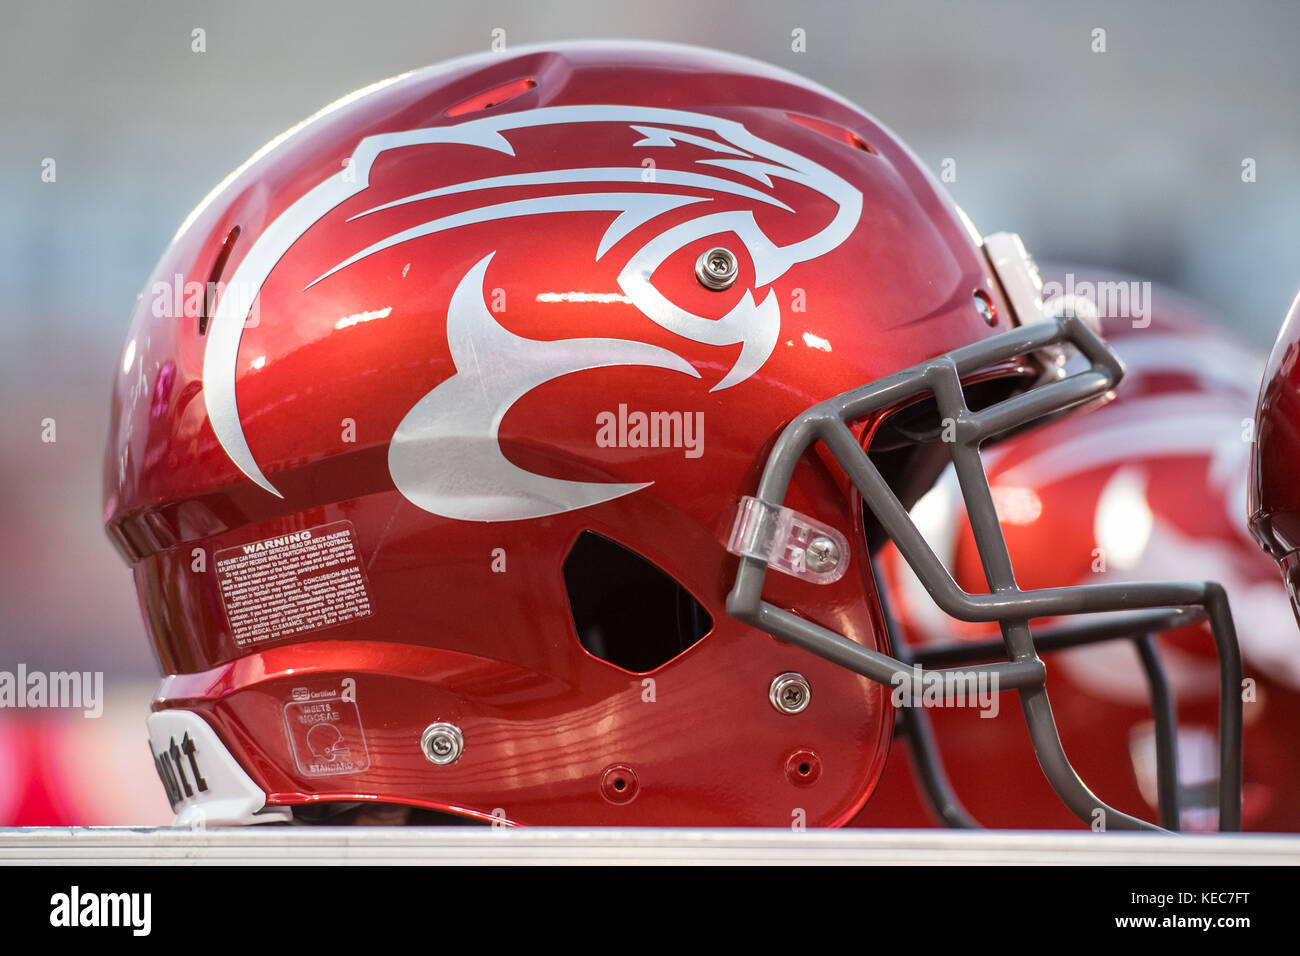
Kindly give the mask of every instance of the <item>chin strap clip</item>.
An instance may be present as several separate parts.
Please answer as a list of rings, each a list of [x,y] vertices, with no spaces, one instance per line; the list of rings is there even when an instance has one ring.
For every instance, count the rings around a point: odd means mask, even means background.
[[[763,561],[770,569],[816,584],[830,584],[842,577],[849,565],[850,553],[848,541],[842,533],[832,527],[786,507],[770,505],[752,496],[743,496],[740,502],[727,547],[730,553]]]

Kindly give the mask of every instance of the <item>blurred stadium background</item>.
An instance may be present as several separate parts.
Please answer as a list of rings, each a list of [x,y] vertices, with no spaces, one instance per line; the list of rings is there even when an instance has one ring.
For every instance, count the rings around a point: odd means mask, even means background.
[[[896,130],[937,174],[947,157],[957,162],[951,190],[984,232],[1018,229],[1038,258],[1099,265],[1161,281],[1198,300],[1250,345],[1266,349],[1300,283],[1299,170],[1300,6],[1293,3],[1133,2],[1082,3],[669,0],[635,4],[572,2],[449,3],[403,0],[337,4],[227,0],[222,3],[60,0],[32,4],[0,0],[0,468],[0,669],[105,671],[107,704],[99,721],[72,712],[0,710],[0,824],[159,824],[170,818],[145,747],[143,719],[157,677],[126,570],[100,530],[100,473],[109,385],[135,295],[181,220],[211,187],[270,137],[354,88],[411,68],[487,48],[497,27],[511,46],[568,38],[621,37],[697,43],[756,57],[801,72],[851,98]],[[57,420],[57,442],[39,440],[43,418]],[[206,30],[206,53],[191,52],[191,30]],[[1091,52],[1093,29],[1106,30],[1106,53]],[[1256,160],[1257,182],[1242,182],[1242,160]],[[794,29],[806,30],[806,53],[790,49]],[[46,158],[56,161],[56,182],[41,181]]]

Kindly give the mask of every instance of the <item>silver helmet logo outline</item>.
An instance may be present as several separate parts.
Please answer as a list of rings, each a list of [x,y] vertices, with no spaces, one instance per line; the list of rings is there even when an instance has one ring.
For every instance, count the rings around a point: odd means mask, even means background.
[[[636,106],[585,105],[548,107],[489,116],[454,125],[375,135],[362,140],[346,165],[287,207],[256,240],[228,282],[249,294],[221,297],[211,324],[203,362],[204,401],[215,435],[229,458],[252,481],[275,496],[284,497],[265,476],[248,446],[239,417],[235,385],[237,356],[247,313],[274,266],[308,229],[344,201],[368,188],[370,169],[380,152],[411,145],[465,144],[516,155],[503,131],[550,125],[623,122],[642,136],[633,147],[671,147],[687,142],[721,155],[696,163],[729,170],[770,188],[774,178],[803,184],[832,200],[838,208],[830,223],[811,236],[783,246],[773,243],[746,209],[706,213],[661,232],[631,255],[616,280],[625,295],[649,320],[691,341],[713,346],[742,345],[734,366],[711,390],[730,388],[758,372],[776,346],[782,320],[774,289],[758,304],[750,288],[723,318],[712,319],[683,310],[656,290],[649,279],[664,260],[693,240],[724,232],[734,233],[750,253],[757,288],[768,285],[795,264],[816,258],[839,246],[856,229],[863,208],[861,191],[819,164],[750,133],[741,123],[695,112]],[[699,377],[695,369],[674,352],[629,339],[576,339],[545,342],[514,336],[496,323],[482,299],[482,279],[495,252],[491,251],[462,277],[449,304],[448,337],[457,372],[430,391],[402,419],[389,446],[389,470],[399,491],[421,509],[460,520],[499,521],[533,518],[581,508],[637,491],[648,484],[561,481],[534,474],[511,464],[498,447],[497,428],[509,407],[532,388],[568,373],[614,365],[648,365]],[[569,211],[607,210],[618,213],[599,241],[596,262],[630,231],[671,209],[709,201],[709,197],[658,191],[658,187],[680,185],[734,194],[792,211],[766,193],[732,180],[691,171],[658,168],[642,191],[573,193],[488,205],[432,220],[394,234],[344,260],[308,284],[308,288],[365,257],[406,241],[476,222]],[[456,184],[404,197],[351,216],[350,221],[391,207],[451,193],[532,184],[642,182],[643,168],[635,166],[548,170]],[[680,129],[708,130],[722,141]],[[499,354],[479,350],[488,342]]]

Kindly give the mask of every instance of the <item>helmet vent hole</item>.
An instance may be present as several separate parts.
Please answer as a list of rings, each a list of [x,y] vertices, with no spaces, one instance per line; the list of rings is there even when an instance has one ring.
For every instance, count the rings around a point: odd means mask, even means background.
[[[809,749],[799,749],[789,754],[785,766],[785,772],[788,781],[796,786],[803,787],[814,785],[820,778],[823,768],[822,758],[817,752]]]
[[[449,108],[446,112],[447,117],[453,117],[497,107],[536,87],[537,83],[536,79],[530,77],[515,80],[471,97]]]
[[[583,531],[564,561],[563,575],[578,640],[590,655],[626,671],[641,673],[652,671],[687,650],[711,630],[714,620],[699,602],[667,573],[634,552],[594,532]]]
[[[224,272],[234,246],[242,230],[237,224],[231,230],[223,242],[210,271],[205,289],[203,307],[199,317],[198,332],[200,336],[205,335],[208,324],[215,310],[218,285]]]
[[[794,122],[839,142],[874,155],[877,153],[861,136],[845,127],[823,120],[795,113],[786,113],[787,117]]]

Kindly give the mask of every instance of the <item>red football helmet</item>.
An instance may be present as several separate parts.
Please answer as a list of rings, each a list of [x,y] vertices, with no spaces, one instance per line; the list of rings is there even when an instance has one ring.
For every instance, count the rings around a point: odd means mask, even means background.
[[[1150,825],[1101,804],[1075,774],[1059,745],[1027,619],[1055,614],[1131,610],[1146,627],[1200,612],[1214,619],[1223,686],[1236,689],[1240,664],[1224,594],[1211,583],[1021,590],[1015,586],[977,458],[980,443],[1041,417],[1105,398],[1123,369],[1078,317],[1044,313],[1033,266],[1014,236],[979,237],[933,178],[891,133],[843,99],[788,73],[736,57],[676,46],[580,43],[477,56],[395,78],[347,97],[270,143],[216,189],[183,224],[137,305],[116,384],[106,465],[106,526],[130,564],[165,678],[148,722],[157,764],[181,823],[321,819],[345,806],[387,804],[510,824],[832,825],[851,820],[873,791],[887,755],[894,718],[889,689],[914,673],[891,653],[869,554],[887,540],[899,541],[950,613],[1003,624],[1005,651],[967,673],[1020,692],[1046,775],[1076,815],[1118,828]],[[980,533],[995,596],[961,593],[925,548],[905,511],[954,457]],[[1224,827],[1235,827],[1241,705],[1222,695]]]
[[[1300,830],[1300,809],[1290,797],[1300,783],[1300,745],[1291,729],[1300,717],[1300,641],[1272,566],[1256,549],[1242,520],[1254,390],[1264,361],[1221,333],[1194,307],[1168,289],[1091,269],[1045,268],[1045,290],[1070,290],[1105,314],[1101,329],[1127,367],[1115,402],[1005,441],[983,456],[1001,525],[1022,587],[1049,587],[1097,581],[1137,581],[1180,572],[1223,582],[1236,609],[1247,673],[1244,826],[1253,830]],[[1112,802],[1134,814],[1149,815],[1158,809],[1157,734],[1141,659],[1149,649],[1122,638],[1046,656],[1057,727],[1084,777]],[[995,826],[1060,827],[1070,821],[1045,785],[1017,715],[1004,708],[992,719],[949,708],[930,712],[934,741],[952,791],[925,790],[935,782],[926,766],[917,781],[935,809]],[[1153,643],[1180,718],[1176,744],[1181,820],[1175,820],[1173,802],[1164,808],[1168,825],[1205,829],[1215,818],[1217,676],[1212,639],[1203,624],[1168,633]],[[917,648],[995,637],[997,629],[955,621],[939,611],[895,549],[884,554],[892,606],[908,642]],[[963,589],[983,589],[980,557],[951,475],[944,475],[912,513]],[[909,762],[896,758],[889,766],[879,791],[855,823],[861,825],[925,825]],[[1004,784],[992,792],[981,780],[989,759],[996,758]],[[898,728],[915,761],[927,731],[914,735],[906,720]]]

